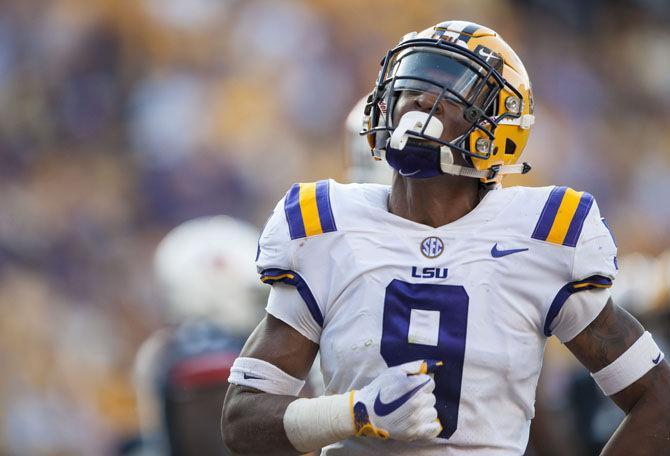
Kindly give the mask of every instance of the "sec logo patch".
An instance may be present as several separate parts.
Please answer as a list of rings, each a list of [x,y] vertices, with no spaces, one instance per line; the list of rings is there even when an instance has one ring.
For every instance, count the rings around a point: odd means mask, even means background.
[[[435,258],[441,255],[444,250],[444,246],[443,242],[440,238],[436,237],[429,237],[424,239],[421,243],[420,248],[421,252],[425,257],[430,258]]]

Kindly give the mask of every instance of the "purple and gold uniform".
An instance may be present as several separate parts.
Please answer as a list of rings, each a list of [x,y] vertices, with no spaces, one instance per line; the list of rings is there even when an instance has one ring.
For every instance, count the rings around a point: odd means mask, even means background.
[[[592,195],[563,187],[513,187],[489,191],[474,210],[453,223],[435,229],[397,216],[387,211],[390,187],[376,184],[341,184],[331,181],[294,185],[276,207],[261,236],[257,267],[264,282],[274,284],[266,310],[320,346],[321,366],[327,394],[343,393],[366,386],[388,367],[420,359],[442,360],[445,364],[434,372],[436,405],[443,430],[437,438],[423,443],[351,438],[325,448],[322,454],[445,454],[522,454],[526,447],[545,343],[552,334],[565,342],[577,335],[599,314],[609,297],[609,289],[616,274],[616,247]]]

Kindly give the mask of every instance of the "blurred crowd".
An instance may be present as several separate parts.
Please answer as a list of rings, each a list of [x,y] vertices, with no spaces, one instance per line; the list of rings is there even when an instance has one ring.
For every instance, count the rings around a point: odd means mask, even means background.
[[[468,19],[495,28],[523,58],[534,85],[537,121],[524,156],[535,172],[509,181],[526,185],[565,184],[594,194],[615,233],[621,254],[657,256],[670,247],[670,130],[669,11],[664,0],[613,1],[485,0],[400,1],[307,0],[0,0],[0,305],[4,315],[0,320],[0,453],[12,455],[113,455],[120,441],[137,432],[138,425],[130,374],[136,349],[151,331],[164,324],[164,315],[153,287],[150,259],[159,240],[172,226],[201,215],[228,214],[260,226],[291,183],[331,177],[345,181],[343,122],[356,101],[371,88],[382,56],[407,31],[423,29],[445,18]],[[558,355],[548,359],[553,378],[541,392],[555,415],[570,407],[564,395],[570,381],[571,364]],[[640,315],[667,305],[668,296],[659,291],[649,306],[637,303]]]

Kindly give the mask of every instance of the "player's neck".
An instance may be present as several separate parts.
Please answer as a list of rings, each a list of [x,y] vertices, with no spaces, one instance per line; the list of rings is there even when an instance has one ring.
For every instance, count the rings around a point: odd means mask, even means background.
[[[434,227],[442,226],[459,219],[474,209],[480,200],[480,192],[478,181],[470,178],[444,175],[426,179],[417,179],[405,178],[396,173],[394,177],[388,204],[390,212],[401,217],[423,224]]]

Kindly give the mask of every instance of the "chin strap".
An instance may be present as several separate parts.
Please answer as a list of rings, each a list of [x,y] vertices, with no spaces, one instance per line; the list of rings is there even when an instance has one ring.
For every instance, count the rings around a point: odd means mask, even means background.
[[[397,127],[393,131],[386,145],[394,151],[403,151],[411,140],[415,138],[421,142],[423,135],[436,138],[441,136],[443,129],[442,123],[435,117],[421,111],[409,111],[402,116]],[[530,171],[531,167],[528,163],[510,165],[496,164],[485,170],[479,170],[470,166],[463,166],[454,164],[453,151],[447,146],[440,146],[439,151],[439,168],[442,173],[458,176],[462,176],[480,179],[485,183],[500,182],[503,176],[507,174],[524,174]],[[383,158],[402,173],[403,165],[396,162],[401,161],[408,162],[407,157],[395,157],[395,165],[388,160],[386,149],[375,149],[373,151],[373,156],[377,159]],[[409,169],[421,168],[429,162],[431,175],[438,174],[436,160],[427,161],[406,163]],[[463,136],[454,139],[452,143],[457,143],[462,140]],[[437,148],[428,146],[428,150],[437,152]],[[423,177],[429,177],[424,173]]]
[[[525,162],[521,164],[507,165],[495,165],[488,169],[484,170],[478,170],[474,168],[458,165],[446,163],[441,163],[441,169],[444,173],[453,175],[490,180],[495,180],[496,177],[508,174],[525,174],[531,169],[529,164]]]
[[[503,176],[509,174],[526,174],[531,170],[531,166],[527,162],[511,165],[506,165],[496,164],[485,170],[478,170],[472,167],[453,164],[453,156],[449,147],[443,146],[441,149],[441,155],[440,168],[443,173],[453,175],[481,179],[486,183],[497,181]],[[373,158],[377,160],[386,160],[386,149],[373,149]]]
[[[508,165],[496,164],[485,170],[478,170],[472,167],[453,164],[453,152],[447,147],[442,145],[440,152],[440,167],[442,172],[447,174],[481,179],[485,182],[492,182],[500,180],[504,175],[511,174],[525,174],[531,170],[531,166],[526,162],[518,164]]]

